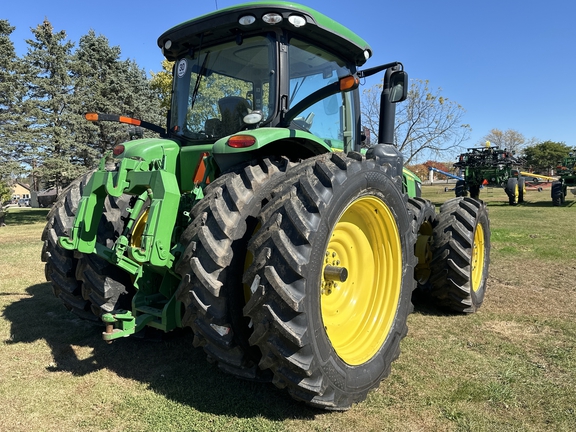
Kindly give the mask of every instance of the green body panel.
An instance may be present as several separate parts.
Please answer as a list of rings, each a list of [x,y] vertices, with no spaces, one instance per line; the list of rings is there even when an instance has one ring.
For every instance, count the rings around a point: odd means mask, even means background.
[[[142,159],[148,163],[152,163],[156,161],[163,161],[163,169],[169,172],[175,173],[177,159],[180,152],[180,146],[178,142],[171,140],[156,138],[150,138],[124,142],[123,144],[125,148],[123,153],[119,158],[120,160],[133,158]]]
[[[285,128],[271,127],[244,131],[235,135],[249,136],[254,137],[256,141],[254,145],[244,148],[234,148],[227,145],[228,141],[230,137],[226,137],[219,140],[214,144],[213,151],[213,155],[226,155],[238,153],[243,153],[256,151],[276,142],[284,141],[289,139],[298,142],[302,145],[310,148],[314,148],[316,155],[330,151],[331,147],[325,143],[322,139],[308,132]]]
[[[177,143],[171,140],[155,139],[145,139],[125,143],[125,151],[119,160],[117,171],[108,171],[104,157],[98,169],[93,175],[85,188],[79,204],[76,218],[69,236],[60,238],[61,246],[69,250],[77,250],[83,253],[96,253],[134,275],[140,275],[141,271],[140,264],[147,263],[160,268],[171,268],[174,258],[170,251],[172,234],[180,200],[180,192],[176,175],[176,169],[179,147]],[[150,201],[147,221],[139,247],[129,245],[126,232],[122,233],[112,250],[96,243],[97,229],[101,217],[106,196],[120,197],[123,193],[139,197],[131,211],[127,229],[131,228],[139,214],[144,202]]]
[[[417,197],[421,197],[421,179],[415,174],[406,168],[404,166],[403,171],[403,192],[407,194],[410,198]]]

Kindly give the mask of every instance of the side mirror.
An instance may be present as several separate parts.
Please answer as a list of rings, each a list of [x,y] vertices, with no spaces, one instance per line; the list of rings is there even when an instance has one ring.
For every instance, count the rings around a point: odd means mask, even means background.
[[[394,71],[390,77],[390,86],[389,99],[391,103],[396,103],[404,101],[407,97],[408,91],[408,74],[404,71]]]

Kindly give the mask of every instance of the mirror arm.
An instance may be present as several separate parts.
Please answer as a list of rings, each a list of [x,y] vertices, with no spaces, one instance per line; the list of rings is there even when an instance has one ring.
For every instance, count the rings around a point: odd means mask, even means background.
[[[395,68],[399,66],[399,70],[403,70],[403,64],[400,62],[393,62],[374,67],[359,71],[358,72],[357,74],[359,78],[365,78],[371,76],[384,70],[390,68]]]

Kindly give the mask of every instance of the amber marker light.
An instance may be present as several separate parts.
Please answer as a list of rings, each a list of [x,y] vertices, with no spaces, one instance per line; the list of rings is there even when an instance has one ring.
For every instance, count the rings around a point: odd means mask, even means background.
[[[340,80],[340,90],[343,91],[355,89],[359,84],[359,79],[356,77],[352,75],[344,77]]]
[[[119,117],[119,122],[133,125],[138,126],[140,126],[141,122],[140,120],[128,117],[122,116]]]
[[[252,136],[246,135],[237,135],[230,137],[227,143],[228,146],[235,148],[246,148],[251,146],[255,144],[256,143],[256,139]]]
[[[85,115],[85,119],[89,121],[97,121],[99,120],[98,116],[99,117],[97,113],[86,113]]]

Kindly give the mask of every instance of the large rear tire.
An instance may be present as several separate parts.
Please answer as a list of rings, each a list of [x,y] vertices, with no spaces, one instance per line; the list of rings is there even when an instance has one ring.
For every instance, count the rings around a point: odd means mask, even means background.
[[[434,231],[434,257],[431,264],[433,276],[431,282],[433,286],[432,294],[438,301],[439,305],[460,313],[474,313],[479,309],[484,300],[489,267],[490,241],[490,231],[487,207],[483,202],[469,198],[457,198],[445,202],[440,209],[440,213],[437,218],[438,223]]]
[[[76,180],[63,191],[47,216],[47,223],[42,234],[43,245],[41,258],[45,265],[45,277],[51,283],[54,295],[60,299],[66,308],[82,318],[96,322],[101,322],[100,318],[103,313],[119,308],[129,306],[131,296],[122,296],[133,290],[124,272],[109,265],[104,265],[102,260],[94,255],[77,255],[72,251],[63,249],[58,242],[58,237],[68,235],[73,225],[79,202],[85,187],[92,175],[92,171]],[[98,239],[107,236],[121,227],[120,213],[128,201],[128,197],[124,196],[117,200],[109,199],[98,228]]]
[[[82,254],[79,259],[75,277],[82,282],[82,297],[90,303],[91,311],[96,317],[100,317],[105,313],[109,313],[115,310],[131,310],[131,301],[136,291],[130,275],[125,271],[94,254]],[[125,225],[126,207],[132,207],[130,203],[131,195],[123,195],[118,198],[106,196],[102,217],[97,230],[97,242],[110,248],[122,233]]]
[[[247,342],[251,330],[248,326],[249,320],[243,316],[242,309],[246,301],[242,277],[247,259],[247,242],[257,227],[256,218],[272,189],[282,178],[292,164],[285,158],[271,158],[251,162],[247,165],[221,176],[205,188],[203,199],[192,208],[193,221],[182,235],[180,242],[186,249],[175,270],[183,277],[176,296],[186,307],[182,325],[192,328],[195,334],[194,345],[203,347],[210,361],[216,362],[221,369],[241,378],[255,380],[270,380],[270,374],[261,372],[257,366],[261,352]]]
[[[296,179],[278,188],[273,198],[260,215],[261,227],[248,245],[255,259],[245,274],[245,281],[251,288],[252,295],[243,311],[251,318],[254,330],[249,342],[262,350],[261,368],[272,370],[276,387],[285,388],[293,398],[319,408],[343,410],[360,401],[389,374],[391,365],[400,353],[400,342],[407,332],[406,319],[412,309],[411,296],[414,286],[414,239],[406,207],[407,199],[401,192],[401,177],[391,178],[388,173],[390,166],[366,159],[355,153],[346,155],[335,153],[315,157],[298,165]]]

